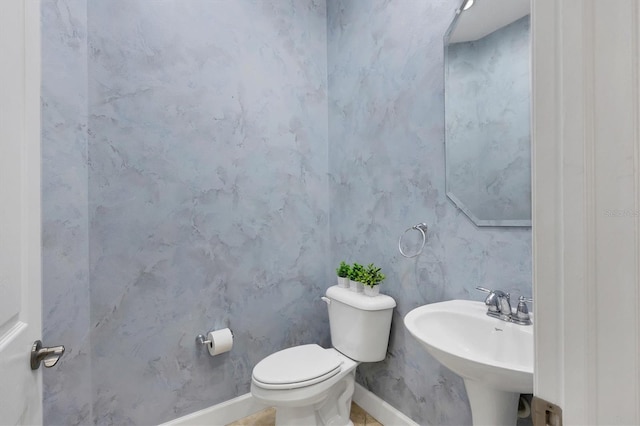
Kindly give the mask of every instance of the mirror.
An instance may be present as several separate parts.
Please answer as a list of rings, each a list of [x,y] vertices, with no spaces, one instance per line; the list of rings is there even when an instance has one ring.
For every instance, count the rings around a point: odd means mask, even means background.
[[[467,0],[458,11],[445,37],[445,129],[446,181],[447,196],[478,226],[531,226],[531,171],[530,114],[531,95],[530,80],[530,0]]]

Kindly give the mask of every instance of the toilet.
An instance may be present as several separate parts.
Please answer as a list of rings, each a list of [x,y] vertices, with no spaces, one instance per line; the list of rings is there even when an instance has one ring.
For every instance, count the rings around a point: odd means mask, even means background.
[[[276,408],[276,426],[322,425],[341,426],[352,425],[349,417],[355,382],[356,367],[362,362],[375,362],[383,360],[386,356],[393,310],[396,305],[394,298],[382,294],[372,297],[334,286],[327,289],[326,296],[321,299],[327,303],[329,317],[332,348],[323,348],[316,344],[299,345],[276,352],[263,359],[254,367],[252,375],[251,393],[259,402]]]

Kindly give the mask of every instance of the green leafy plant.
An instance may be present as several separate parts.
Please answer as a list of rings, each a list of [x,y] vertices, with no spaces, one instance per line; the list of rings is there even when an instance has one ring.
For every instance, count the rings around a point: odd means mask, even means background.
[[[343,278],[348,278],[350,275],[351,267],[343,261],[341,261],[338,268],[336,270],[337,276]]]
[[[362,274],[362,283],[370,287],[373,287],[380,284],[386,277],[381,271],[381,267],[377,267],[372,263],[365,268]]]
[[[351,267],[351,269],[349,275],[350,280],[360,282],[364,278],[364,274],[365,270],[364,266],[357,263],[354,263]]]

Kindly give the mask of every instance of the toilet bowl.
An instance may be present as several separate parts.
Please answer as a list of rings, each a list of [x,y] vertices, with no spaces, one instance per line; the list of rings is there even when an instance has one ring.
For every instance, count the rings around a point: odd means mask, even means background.
[[[355,381],[355,371],[360,362],[382,361],[386,356],[392,313],[395,302],[391,297],[384,295],[371,297],[335,286],[327,290],[326,297],[321,298],[328,304],[331,335],[333,347],[326,349],[316,344],[301,345],[281,350],[266,357],[254,367],[252,375],[251,393],[258,401],[276,408],[276,426],[321,425],[341,426],[352,425],[349,416]]]
[[[359,363],[341,354],[333,348],[326,349],[314,344],[289,348],[275,353],[266,358],[255,367],[252,377],[251,393],[259,402],[276,407],[276,425],[348,425],[350,408],[355,382],[355,370]]]

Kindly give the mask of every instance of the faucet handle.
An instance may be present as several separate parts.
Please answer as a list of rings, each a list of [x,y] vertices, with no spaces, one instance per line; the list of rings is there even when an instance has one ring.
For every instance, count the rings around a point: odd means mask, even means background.
[[[529,312],[526,301],[533,302],[533,299],[524,297],[525,296],[520,296],[516,311],[515,317],[513,321],[519,324],[526,325],[532,324],[531,323]]]
[[[499,297],[504,297],[508,299],[510,299],[510,293],[505,292],[501,290],[491,290],[477,285],[476,289],[482,292],[489,293],[490,297],[493,293]]]

